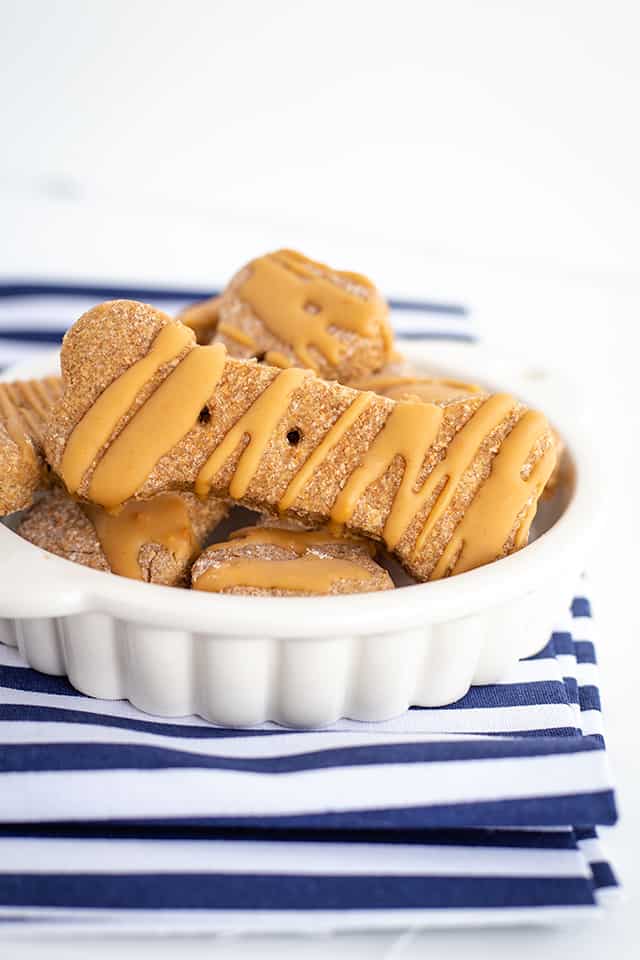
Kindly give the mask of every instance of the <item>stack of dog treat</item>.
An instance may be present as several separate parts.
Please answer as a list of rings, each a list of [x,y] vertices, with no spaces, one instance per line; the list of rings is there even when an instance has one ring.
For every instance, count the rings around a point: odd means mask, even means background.
[[[286,249],[252,261],[235,275],[220,297],[195,305],[175,319],[141,302],[121,300],[102,303],[84,314],[64,336],[60,378],[0,385],[1,514],[22,511],[16,532],[39,547],[95,569],[154,583],[214,592],[290,596],[369,592],[395,588],[385,563],[391,553],[414,582],[444,578],[496,560],[525,546],[541,494],[554,483],[559,444],[545,417],[507,394],[490,394],[476,385],[420,376],[395,350],[385,301],[366,277],[331,269]],[[252,526],[232,529],[238,506],[257,512]],[[215,542],[221,521],[231,533]]]

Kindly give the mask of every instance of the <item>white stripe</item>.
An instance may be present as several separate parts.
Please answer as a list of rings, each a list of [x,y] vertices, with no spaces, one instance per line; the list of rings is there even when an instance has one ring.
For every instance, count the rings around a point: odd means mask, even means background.
[[[576,850],[518,848],[339,843],[179,840],[156,841],[152,840],[12,838],[0,840],[0,873],[116,873],[120,874],[165,872],[250,874],[391,876],[404,874],[414,876],[555,876],[562,877],[589,876],[590,872],[583,856]]]
[[[42,328],[49,329],[66,328],[92,307],[105,300],[105,297],[80,295],[61,295],[57,296],[32,296],[0,297],[0,327],[10,328],[19,327],[29,330]],[[181,310],[189,303],[193,302],[192,298],[176,297],[176,299],[155,301],[156,305],[166,313],[173,315]],[[149,302],[154,303],[153,298]]]
[[[590,662],[577,663],[574,658],[565,657],[557,657],[560,664],[562,676],[575,679],[579,686],[591,685],[598,686],[599,680],[597,666]]]
[[[581,641],[594,642],[597,638],[597,630],[596,625],[593,619],[589,617],[577,617],[572,620],[571,627],[571,631],[574,641]]]
[[[410,798],[411,805],[451,804],[586,793],[611,787],[608,766],[601,750],[578,754],[474,761],[472,777],[468,761],[400,764],[335,768],[329,774],[323,769],[281,774],[260,774],[223,770],[183,769],[8,773],[3,776],[3,788],[0,794],[0,818],[9,821],[45,821],[82,818],[110,818],[292,815],[379,808],[403,809]]]
[[[213,756],[239,758],[265,758],[303,754],[342,748],[385,746],[400,743],[433,743],[484,741],[476,735],[454,735],[372,732],[309,731],[303,734],[275,734],[264,737],[244,737],[195,739],[115,728],[106,728],[97,724],[59,723],[28,721],[8,721],[0,727],[0,744],[106,743],[148,746],[177,750],[199,756]],[[491,737],[492,742],[500,738]]]
[[[580,727],[584,736],[598,734],[603,736],[603,721],[601,712],[597,710],[585,710],[580,712]]]
[[[383,724],[386,732],[439,733],[502,733],[574,726],[574,712],[569,705],[561,703],[510,707],[453,709],[434,709],[412,710]],[[142,719],[138,710],[118,701],[95,701],[90,699],[56,694],[46,694],[2,688],[0,692],[0,704],[33,704],[41,706],[58,707],[85,712]],[[372,722],[341,720],[328,728],[334,731],[380,732],[380,724]],[[162,722],[192,725],[201,725],[205,722],[195,717],[183,718],[154,718],[155,722]],[[275,725],[269,724],[257,729],[278,729]]]
[[[599,838],[598,837],[579,840],[577,846],[588,862],[594,862],[606,860]]]
[[[585,662],[583,663],[577,663],[574,676],[580,687],[587,685],[590,685],[598,688],[599,678],[597,664]]]
[[[409,909],[326,911],[261,911],[173,910],[167,911],[28,908],[0,908],[0,914],[43,920],[39,923],[12,924],[7,930],[12,938],[28,937],[29,939],[63,937],[80,934],[85,937],[91,934],[117,936],[140,933],[150,933],[155,937],[182,933],[190,936],[207,933],[234,935],[268,933],[302,934],[306,937],[352,930],[413,930],[486,926],[514,926],[576,922],[602,918],[602,910],[594,904],[548,907],[441,909]]]
[[[51,344],[32,344],[6,340],[7,341],[0,340],[0,366],[6,366],[26,360],[37,359],[42,356],[46,356],[51,353]]]

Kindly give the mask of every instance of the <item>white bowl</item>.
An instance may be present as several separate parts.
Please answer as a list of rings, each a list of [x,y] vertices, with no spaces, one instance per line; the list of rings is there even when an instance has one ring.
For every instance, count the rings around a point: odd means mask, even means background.
[[[0,618],[0,641],[16,645],[33,669],[66,676],[79,691],[94,697],[127,700],[146,712],[164,716],[197,714],[220,725],[247,726],[270,720],[290,727],[318,727],[344,717],[369,721],[388,719],[413,705],[432,706],[448,704],[462,697],[471,685],[498,682],[519,658],[534,654],[547,643],[552,622],[567,603],[582,567],[600,500],[600,472],[571,401],[574,393],[551,374],[528,373],[525,365],[473,344],[402,343],[403,352],[428,371],[499,386],[542,408],[560,430],[568,446],[572,467],[551,507],[542,508],[536,541],[510,557],[449,579],[377,593],[323,598],[260,598],[209,594],[141,583],[79,566],[34,547],[0,523]],[[6,379],[40,376],[56,370],[55,354],[6,372]]]

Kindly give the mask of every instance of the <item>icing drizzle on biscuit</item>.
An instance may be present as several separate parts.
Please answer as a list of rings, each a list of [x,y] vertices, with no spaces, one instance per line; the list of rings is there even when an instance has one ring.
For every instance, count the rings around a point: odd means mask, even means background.
[[[386,357],[391,353],[392,333],[389,325],[387,305],[369,280],[361,275],[333,270],[290,250],[281,250],[252,261],[247,268],[247,277],[236,290],[240,299],[249,305],[254,314],[277,339],[291,349],[300,364],[317,372],[318,366],[313,354],[314,349],[334,366],[339,364],[345,346],[332,332],[332,328],[351,332],[363,337],[382,337]],[[239,339],[232,324],[224,321],[220,326],[220,333]],[[279,366],[286,366],[292,362],[276,351]],[[273,356],[266,355],[267,362],[274,362]]]
[[[177,493],[162,494],[145,501],[130,501],[115,515],[93,504],[83,504],[83,509],[94,527],[102,549],[112,572],[133,579],[143,579],[139,561],[140,549],[146,544],[154,544],[165,548],[181,564],[193,559],[200,547],[194,532],[186,500]]]
[[[328,530],[305,531],[266,527],[248,527],[231,534],[231,541],[212,545],[207,553],[229,548],[232,544],[275,546],[296,555],[292,558],[263,558],[255,556],[233,558],[221,564],[208,567],[194,580],[193,589],[215,592],[234,587],[255,588],[270,590],[287,590],[321,595],[329,593],[332,587],[341,580],[366,582],[374,579],[374,572],[354,559],[324,555],[313,551],[324,546],[347,545],[355,546],[359,541],[335,538]]]
[[[328,518],[338,527],[355,525],[354,516],[369,487],[384,478],[397,461],[404,467],[384,525],[383,539],[392,550],[406,537],[402,554],[418,556],[455,501],[463,481],[473,480],[471,500],[464,505],[462,521],[448,533],[447,546],[431,576],[440,577],[492,561],[512,547],[525,545],[538,497],[555,465],[555,451],[544,416],[524,409],[510,395],[500,394],[488,398],[474,397],[477,408],[448,443],[439,440],[445,409],[437,404],[389,401],[389,415],[338,493]],[[160,459],[197,423],[198,412],[211,398],[225,368],[225,348],[219,344],[213,347],[192,346],[100,456],[88,486],[88,498],[111,509],[137,493]],[[268,445],[287,442],[275,432],[310,373],[296,367],[280,371],[231,427],[200,468],[194,484],[197,494],[207,496],[217,475],[244,443],[228,487],[229,494],[238,501],[244,499]],[[64,479],[81,480],[145,383],[167,359],[166,343],[175,352],[183,342],[167,332],[180,325],[170,324],[162,329],[148,354],[109,386],[71,434],[62,461]],[[375,395],[353,392],[353,400],[300,467],[276,505],[283,513],[292,509],[331,450],[351,431],[357,434],[359,418],[365,417]],[[478,451],[489,455],[490,466],[485,476],[476,476]],[[379,535],[359,520],[361,532]],[[98,430],[88,432],[88,423]]]
[[[447,378],[430,378],[408,375],[378,373],[347,383],[355,389],[372,391],[395,400],[412,399],[424,402],[439,403],[469,395],[481,393],[481,388],[477,385]]]

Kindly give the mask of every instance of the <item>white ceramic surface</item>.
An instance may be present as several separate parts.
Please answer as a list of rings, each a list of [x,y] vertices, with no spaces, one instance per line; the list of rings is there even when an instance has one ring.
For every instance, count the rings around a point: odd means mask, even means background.
[[[141,583],[84,568],[37,549],[0,524],[0,641],[18,646],[29,664],[45,673],[66,674],[79,691],[98,698],[126,698],[144,711],[168,717],[195,713],[222,725],[245,726],[269,720],[292,727],[323,726],[342,717],[371,721],[398,715],[410,705],[434,706],[452,702],[464,695],[471,684],[499,681],[518,658],[535,653],[547,642],[549,631],[581,571],[589,537],[595,525],[601,490],[598,467],[567,398],[571,393],[544,371],[528,372],[526,365],[471,344],[403,344],[403,351],[428,370],[508,388],[545,410],[566,439],[574,469],[552,508],[545,508],[542,526],[552,525],[524,550],[499,562],[446,580],[401,588],[392,592],[325,598],[249,598],[182,591]],[[40,375],[53,369],[54,357],[9,371],[7,377]]]

